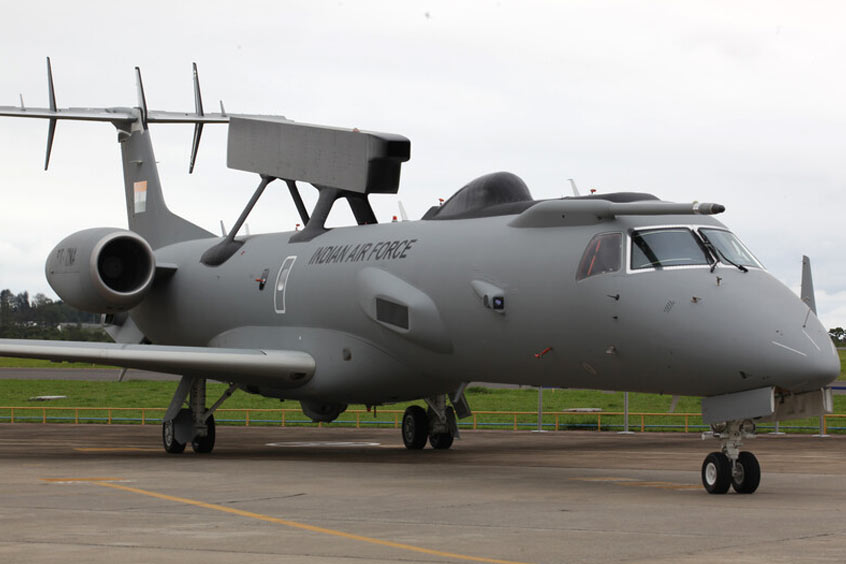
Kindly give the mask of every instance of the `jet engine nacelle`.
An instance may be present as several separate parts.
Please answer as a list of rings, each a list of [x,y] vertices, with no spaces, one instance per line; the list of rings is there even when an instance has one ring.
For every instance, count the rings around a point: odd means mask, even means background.
[[[333,422],[342,413],[346,410],[348,404],[339,404],[301,401],[301,408],[304,414],[315,422]]]
[[[155,272],[155,260],[152,249],[145,239],[131,231],[115,228],[94,228],[80,231],[65,238],[51,252],[46,262],[45,270],[48,283],[63,301],[74,308],[93,313],[111,313],[129,310],[139,304],[151,287]]]

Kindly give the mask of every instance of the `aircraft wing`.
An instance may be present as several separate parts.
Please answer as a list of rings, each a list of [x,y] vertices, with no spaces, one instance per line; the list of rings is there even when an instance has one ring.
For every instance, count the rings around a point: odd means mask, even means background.
[[[0,356],[46,359],[54,361],[79,361],[183,375],[189,375],[225,381],[237,381],[265,382],[274,386],[292,388],[300,386],[310,380],[316,369],[315,359],[307,353],[299,351],[173,346],[39,340],[0,339]]]

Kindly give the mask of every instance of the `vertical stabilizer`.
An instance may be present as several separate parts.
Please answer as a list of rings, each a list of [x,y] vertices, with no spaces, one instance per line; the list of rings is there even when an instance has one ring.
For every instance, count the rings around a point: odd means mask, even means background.
[[[119,138],[121,145],[129,229],[144,237],[154,249],[178,242],[196,239],[214,237],[213,234],[173,213],[167,208],[163,196],[149,132],[139,120],[131,125],[131,132],[119,131]]]
[[[816,309],[815,297],[809,257],[803,255],[802,264],[801,293],[801,300],[806,303],[812,311],[816,314],[817,310]]]

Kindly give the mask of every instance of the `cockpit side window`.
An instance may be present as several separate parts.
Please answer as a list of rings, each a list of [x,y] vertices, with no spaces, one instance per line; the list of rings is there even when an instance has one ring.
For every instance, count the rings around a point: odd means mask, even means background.
[[[664,228],[652,230],[632,232],[631,261],[631,269],[639,269],[662,267],[702,265],[709,265],[713,262],[699,239],[688,228]]]
[[[734,234],[726,230],[703,228],[699,230],[701,235],[707,244],[711,246],[717,255],[719,260],[728,264],[763,268],[761,264]]]
[[[576,279],[579,280],[600,274],[617,271],[621,268],[622,244],[622,233],[603,233],[593,237],[584,252],[579,265]]]

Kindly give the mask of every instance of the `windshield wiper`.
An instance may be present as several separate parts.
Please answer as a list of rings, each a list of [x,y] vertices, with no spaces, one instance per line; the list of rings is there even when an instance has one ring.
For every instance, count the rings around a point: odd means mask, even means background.
[[[720,256],[721,256],[712,243],[703,235],[703,241],[706,247],[710,252],[714,259],[710,266],[710,272],[713,273],[719,261]]]
[[[704,242],[708,248],[714,255],[716,260],[714,262],[711,266],[711,272],[713,273],[718,261],[721,261],[727,264],[734,266],[745,273],[748,272],[748,268],[730,259],[703,234],[702,233]]]
[[[741,264],[735,262],[728,258],[725,254],[718,250],[717,250],[720,260],[728,264],[732,265],[736,267],[743,272],[748,272],[748,268],[747,268]]]

